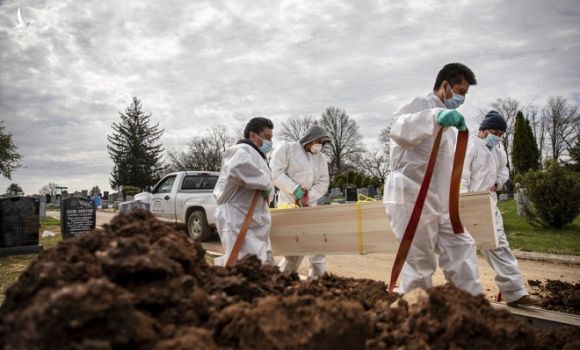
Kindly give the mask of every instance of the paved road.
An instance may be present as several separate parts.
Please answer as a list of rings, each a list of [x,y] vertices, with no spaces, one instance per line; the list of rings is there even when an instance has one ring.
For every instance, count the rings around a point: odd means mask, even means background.
[[[390,276],[390,270],[395,258],[395,254],[368,254],[364,255],[333,255],[327,256],[327,270],[337,275],[356,278],[367,278],[387,282]],[[520,259],[519,266],[526,280],[536,280],[557,279],[572,282],[580,282],[580,270],[577,265],[544,262]],[[484,258],[480,257],[478,261],[482,285],[490,298],[498,293],[494,280],[495,274]],[[204,248],[210,251],[223,253],[222,247],[218,237],[214,235],[209,241],[203,243]],[[97,215],[97,226],[107,223],[116,215],[114,213],[99,211]],[[434,285],[444,284],[444,277],[441,271],[437,271],[434,277]],[[308,263],[304,262],[299,270],[300,274],[307,275]],[[58,216],[60,212],[48,212],[48,215]]]

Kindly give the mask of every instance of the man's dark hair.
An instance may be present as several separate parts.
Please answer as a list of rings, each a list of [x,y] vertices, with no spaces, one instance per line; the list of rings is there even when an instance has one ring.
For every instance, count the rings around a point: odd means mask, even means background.
[[[258,134],[266,128],[273,129],[274,127],[273,123],[270,119],[262,117],[255,117],[250,120],[247,124],[244,130],[244,138],[248,140],[250,132],[254,132],[254,133]]]
[[[443,82],[446,81],[452,86],[461,83],[464,79],[471,85],[476,85],[477,83],[475,76],[472,70],[463,64],[459,63],[449,63],[444,66],[438,73],[434,87],[434,91],[435,90],[439,89]]]

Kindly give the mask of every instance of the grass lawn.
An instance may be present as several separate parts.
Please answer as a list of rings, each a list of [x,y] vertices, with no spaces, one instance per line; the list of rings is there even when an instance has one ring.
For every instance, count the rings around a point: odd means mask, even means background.
[[[36,257],[36,254],[29,254],[25,255],[17,255],[5,257],[0,257],[0,305],[4,300],[4,296],[6,291],[13,283],[17,281],[18,277],[29,265]],[[40,244],[46,249],[56,245],[61,240],[60,231],[60,220],[50,217],[40,219],[40,236],[46,230],[57,234],[53,237],[40,238]]]
[[[499,207],[504,220],[504,225],[508,240],[512,249],[516,249],[524,251],[528,251],[568,255],[580,255],[580,215],[575,219],[573,223],[569,224],[558,230],[550,227],[538,227],[530,225],[522,218],[517,215],[517,206],[514,200],[499,202]]]

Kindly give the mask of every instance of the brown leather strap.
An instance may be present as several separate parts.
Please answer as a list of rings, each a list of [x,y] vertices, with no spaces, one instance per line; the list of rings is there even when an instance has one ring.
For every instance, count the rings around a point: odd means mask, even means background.
[[[234,266],[237,261],[239,253],[244,243],[246,234],[249,228],[258,200],[260,196],[260,191],[256,190],[251,203],[250,207],[242,225],[231,252],[225,266],[228,267]]]
[[[397,252],[396,258],[392,268],[390,281],[388,289],[389,293],[392,293],[408,254],[420,219],[422,210],[428,191],[434,169],[443,132],[443,126],[439,125],[435,135],[435,139],[430,154],[426,169],[414,207]],[[453,227],[455,233],[462,233],[463,229],[459,217],[458,203],[459,191],[462,170],[467,144],[468,131],[460,132],[454,159],[450,189],[449,211]],[[455,228],[460,226],[460,232]]]
[[[449,211],[450,219],[454,233],[456,234],[460,234],[464,232],[463,226],[460,220],[459,211],[459,196],[463,166],[468,143],[468,132],[467,129],[464,131],[459,131],[454,158],[451,178],[449,198]]]
[[[431,151],[424,176],[421,185],[413,210],[403,236],[392,268],[390,281],[388,290],[391,294],[393,289],[404,264],[413,240],[419,221],[428,190],[435,165],[442,136],[443,128],[440,124],[437,129],[435,139]]]

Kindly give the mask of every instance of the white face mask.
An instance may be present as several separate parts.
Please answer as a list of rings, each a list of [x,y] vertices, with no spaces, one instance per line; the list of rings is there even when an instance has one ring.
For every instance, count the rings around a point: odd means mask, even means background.
[[[445,105],[448,109],[455,109],[457,108],[464,103],[465,99],[465,96],[456,93],[452,90],[450,85],[448,85],[451,91],[452,95],[451,99],[446,99],[444,96],[444,101],[443,101]]]
[[[315,144],[311,146],[310,151],[311,153],[315,154],[319,153],[322,149],[322,144]]]

